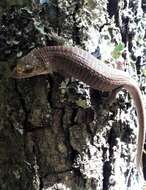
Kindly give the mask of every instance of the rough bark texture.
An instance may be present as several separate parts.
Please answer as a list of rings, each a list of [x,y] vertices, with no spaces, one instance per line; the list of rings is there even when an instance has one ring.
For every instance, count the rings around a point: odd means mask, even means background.
[[[123,42],[127,48],[127,53],[123,53],[122,61],[126,64],[126,68],[130,71],[131,75],[139,75],[141,84],[145,81],[141,69],[143,46],[142,42],[144,35],[144,30],[140,0],[135,0],[125,1],[121,0],[117,1],[95,0],[50,0],[48,4],[40,5],[34,3],[32,8],[28,8],[10,7],[8,11],[3,9],[9,5],[9,3],[1,5],[0,34],[0,119],[0,189],[5,190],[52,190],[56,189],[63,190],[113,190],[117,189],[122,190],[126,190],[126,184],[134,190],[141,189],[141,184],[137,176],[137,172],[133,164],[133,159],[135,155],[135,146],[137,130],[135,127],[137,122],[135,112],[128,95],[124,92],[120,93],[118,98],[112,106],[108,105],[107,100],[108,94],[93,90],[85,84],[72,78],[68,78],[55,73],[51,75],[35,77],[30,79],[16,80],[10,78],[11,71],[20,57],[26,54],[35,47],[60,44],[64,43],[72,45],[76,45],[91,52],[97,57],[108,62],[119,62],[112,57],[110,49],[114,48],[119,42]],[[129,171],[131,171],[129,180],[126,182]],[[51,33],[55,33],[62,38],[55,37]],[[24,6],[27,1],[19,5]]]

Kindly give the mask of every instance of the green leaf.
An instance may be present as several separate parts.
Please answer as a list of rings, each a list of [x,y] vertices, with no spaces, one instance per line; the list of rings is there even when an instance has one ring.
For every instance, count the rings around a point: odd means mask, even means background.
[[[118,45],[117,44],[114,50],[117,51],[122,51],[124,49],[124,45],[121,41]]]
[[[111,54],[113,55],[111,56],[115,59],[117,59],[121,56],[123,49],[124,51],[124,45],[121,41],[118,45],[116,45],[114,49]]]

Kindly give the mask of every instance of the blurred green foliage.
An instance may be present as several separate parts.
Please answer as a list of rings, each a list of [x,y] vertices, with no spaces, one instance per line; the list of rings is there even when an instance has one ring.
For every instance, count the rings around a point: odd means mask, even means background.
[[[117,59],[121,56],[125,46],[123,46],[125,45],[121,42],[117,44],[114,49],[112,53],[112,57],[115,59]]]

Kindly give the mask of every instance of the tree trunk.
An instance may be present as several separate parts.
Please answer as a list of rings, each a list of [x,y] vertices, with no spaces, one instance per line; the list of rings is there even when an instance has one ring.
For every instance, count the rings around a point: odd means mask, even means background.
[[[114,103],[110,106],[108,103],[108,98],[109,94],[94,90],[82,82],[66,76],[55,73],[44,76],[39,76],[27,79],[17,80],[11,78],[11,73],[20,57],[22,57],[36,47],[65,44],[73,46],[77,46],[88,51],[101,60],[108,62],[116,67],[124,67],[130,72],[131,76],[139,76],[141,85],[144,83],[142,60],[143,46],[142,41],[144,37],[143,13],[142,13],[140,0],[131,1],[113,0],[92,0],[88,1],[84,0],[51,0],[44,4],[38,4],[38,1],[34,1],[30,6],[26,0],[17,6],[11,6],[10,8],[8,3],[1,7],[0,36],[0,101],[1,99],[0,109],[0,189],[5,190],[51,190],[55,189],[64,190],[116,190],[126,190],[127,185],[133,190],[140,190],[142,187],[141,179],[135,168],[134,161],[136,151],[137,121],[134,107],[128,95],[125,91],[120,93]],[[14,4],[18,5],[19,1],[14,1]],[[26,4],[28,8],[20,8]],[[126,51],[122,48],[124,43]]]

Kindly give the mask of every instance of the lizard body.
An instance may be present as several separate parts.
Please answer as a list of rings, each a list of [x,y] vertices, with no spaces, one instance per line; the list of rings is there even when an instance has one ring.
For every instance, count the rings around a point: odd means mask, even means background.
[[[22,78],[27,78],[39,75],[47,74],[55,71],[61,74],[65,73],[71,76],[84,82],[89,85],[93,88],[98,90],[107,91],[115,91],[116,93],[123,88],[127,90],[133,99],[135,104],[138,117],[139,129],[138,139],[137,146],[137,152],[136,163],[137,169],[140,169],[143,149],[145,128],[145,121],[144,106],[142,98],[142,95],[137,83],[125,72],[112,68],[103,63],[87,52],[78,48],[73,47],[55,46],[48,46],[50,47],[45,47],[37,49],[32,50],[29,54],[25,56],[21,59],[21,63],[17,65],[13,72],[13,78],[21,79]]]

